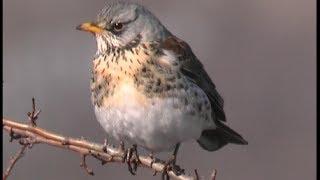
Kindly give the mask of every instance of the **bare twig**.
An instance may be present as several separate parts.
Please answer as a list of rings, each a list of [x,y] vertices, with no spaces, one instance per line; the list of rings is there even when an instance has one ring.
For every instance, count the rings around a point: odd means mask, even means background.
[[[9,133],[10,137],[10,143],[14,140],[18,140],[22,147],[15,157],[12,158],[7,169],[3,175],[3,180],[7,179],[16,163],[22,156],[27,147],[31,148],[35,144],[46,144],[60,148],[73,151],[79,153],[81,156],[81,162],[80,166],[84,168],[89,175],[94,175],[93,170],[88,167],[86,163],[86,157],[91,156],[101,161],[102,165],[109,162],[127,163],[130,173],[134,175],[137,170],[138,166],[149,168],[154,171],[154,176],[158,172],[163,172],[168,179],[170,177],[179,180],[198,180],[199,176],[197,170],[195,170],[195,177],[190,175],[186,175],[182,169],[180,169],[180,173],[176,173],[174,169],[168,168],[167,163],[159,159],[155,160],[154,156],[138,156],[136,145],[126,151],[123,142],[120,143],[120,147],[116,148],[107,144],[107,140],[104,141],[103,145],[87,141],[83,137],[78,139],[67,137],[50,132],[44,129],[39,128],[36,121],[41,111],[36,109],[35,100],[36,99],[32,98],[32,111],[27,113],[30,124],[19,123],[14,121],[3,118],[3,129]],[[216,172],[215,170],[212,175],[212,180],[215,180]]]
[[[82,162],[80,163],[80,167],[83,167],[89,175],[94,175],[93,170],[88,167],[86,163],[86,158],[87,154],[81,154]]]
[[[27,147],[27,145],[23,145],[25,146],[22,146],[20,150],[19,150],[15,156],[11,157],[11,160],[10,160],[8,168],[6,170],[3,175],[3,180],[6,180],[10,174],[13,168],[16,163],[23,155]]]
[[[29,120],[32,126],[37,126],[36,121],[38,118],[39,113],[40,115],[41,110],[36,110],[35,99],[33,96],[32,101],[32,111],[27,113],[28,117]]]
[[[196,180],[200,180],[199,175],[197,169],[194,170],[195,174]]]
[[[31,125],[20,123],[7,119],[3,119],[3,129],[9,133],[12,131],[16,135],[23,137],[27,137],[33,139],[33,143],[36,144],[40,143],[49,145],[73,151],[81,154],[86,154],[95,157],[99,157],[98,159],[104,162],[115,162],[122,163],[126,153],[120,148],[115,148],[109,145],[106,146],[102,144],[99,144],[80,139],[72,138],[65,137]],[[148,156],[139,155],[139,166],[148,168],[152,169],[156,172],[162,172],[166,162],[159,160],[153,163],[153,159]],[[185,174],[177,175],[171,170],[167,172],[171,178],[181,180],[187,180],[196,179],[195,177]],[[66,138],[68,143],[66,145]],[[152,162],[152,167],[150,166]]]
[[[216,179],[217,171],[218,170],[214,169],[211,176],[211,180],[215,180]]]
[[[14,140],[19,140],[19,144],[22,146],[21,148],[16,155],[17,156],[12,157],[9,163],[9,165],[7,169],[3,175],[3,180],[6,180],[10,174],[14,166],[17,162],[23,155],[27,147],[32,148],[32,147],[35,142],[35,140],[27,136],[24,136],[20,134],[15,133],[11,127],[9,131],[10,139],[9,141],[11,142]],[[36,126],[36,121],[41,111],[40,110],[36,110],[35,104],[35,100],[36,99],[32,98],[32,112],[28,112],[27,115],[31,125],[34,126]]]

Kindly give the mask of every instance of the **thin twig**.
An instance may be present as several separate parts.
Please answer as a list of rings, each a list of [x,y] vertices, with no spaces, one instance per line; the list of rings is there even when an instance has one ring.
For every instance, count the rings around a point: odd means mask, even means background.
[[[32,111],[27,113],[28,117],[29,120],[32,126],[37,126],[36,121],[37,120],[39,115],[41,111],[40,109],[38,110],[36,110],[35,99],[33,96],[32,101]]]
[[[214,169],[211,176],[211,180],[215,180],[216,179],[217,171],[218,170]]]
[[[79,139],[66,137],[48,131],[35,126],[31,126],[27,124],[21,123],[6,119],[3,119],[3,129],[10,133],[11,130],[14,134],[33,139],[33,144],[46,144],[57,147],[73,151],[82,154],[86,154],[90,155],[94,157],[99,157],[99,160],[103,160],[106,162],[115,162],[122,163],[126,153],[120,148],[114,148],[113,146],[107,145],[107,147],[102,144],[99,144]],[[139,155],[139,160],[140,162],[139,166],[148,168],[152,169],[157,172],[161,172],[165,166],[165,162],[161,160],[156,160],[158,161],[151,163],[154,160],[148,156]],[[187,180],[196,179],[195,177],[185,174],[177,175],[171,170],[167,173],[172,179]],[[66,139],[68,143],[66,145]],[[150,165],[152,164],[152,167]]]
[[[82,160],[80,166],[84,168],[89,175],[94,175],[93,170],[88,167],[86,163],[86,157],[89,155],[101,161],[102,165],[108,162],[116,162],[123,163],[127,162],[130,173],[135,175],[139,165],[153,170],[155,176],[157,172],[161,172],[167,179],[171,178],[179,180],[199,180],[199,176],[197,170],[195,170],[195,176],[190,176],[185,174],[183,169],[179,168],[181,172],[177,173],[173,169],[168,167],[168,165],[165,161],[159,160],[155,161],[153,157],[147,156],[139,156],[137,152],[137,147],[136,145],[126,151],[122,141],[119,148],[115,148],[107,144],[107,140],[105,140],[103,145],[87,141],[83,137],[80,139],[71,138],[62,136],[37,127],[37,123],[36,121],[41,111],[36,109],[35,100],[36,99],[32,98],[32,111],[27,113],[30,125],[8,120],[3,118],[3,129],[9,133],[10,137],[10,143],[14,140],[19,140],[19,142],[22,146],[20,150],[15,157],[12,158],[7,169],[3,175],[3,180],[6,180],[15,164],[22,156],[27,146],[30,148],[35,144],[42,143],[76,152],[80,154]],[[212,175],[212,180],[215,180],[216,172],[215,170]],[[133,168],[131,164],[134,164]]]
[[[17,156],[12,157],[8,167],[4,174],[3,175],[3,180],[6,180],[10,174],[14,166],[17,162],[23,155],[26,149],[26,147],[32,148],[32,147],[35,142],[35,141],[33,138],[19,134],[15,133],[12,128],[10,128],[9,135],[10,135],[10,139],[9,142],[11,142],[14,140],[19,140],[19,144],[22,146],[20,150],[16,155]],[[35,101],[34,97],[33,99],[32,97],[32,112],[28,112],[27,114],[29,121],[32,126],[36,126],[36,121],[41,111],[40,110],[36,110]]]
[[[197,169],[194,170],[195,174],[196,180],[200,180],[199,175]]]
[[[94,175],[94,173],[92,169],[87,166],[86,162],[86,158],[87,154],[81,154],[82,163],[81,161],[80,166],[81,167],[83,167],[89,175]]]
[[[16,163],[23,155],[28,145],[23,145],[20,150],[19,150],[15,156],[11,157],[11,160],[10,160],[8,168],[6,170],[3,175],[3,180],[6,180],[10,174],[13,168]]]

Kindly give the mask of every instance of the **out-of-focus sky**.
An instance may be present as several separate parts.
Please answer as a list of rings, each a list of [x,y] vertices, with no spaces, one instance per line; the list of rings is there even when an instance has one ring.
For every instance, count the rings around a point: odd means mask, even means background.
[[[240,1],[228,0],[202,0],[196,1],[186,0],[138,1],[152,11],[172,33],[189,43],[197,57],[202,61],[206,69],[224,98],[228,125],[243,135],[249,142],[248,146],[229,145],[216,152],[208,152],[200,148],[196,142],[187,142],[182,145],[177,163],[190,172],[196,168],[202,176],[208,178],[213,168],[218,170],[218,180],[265,180],[276,179],[287,180],[316,178],[316,22],[316,0],[244,0]],[[76,24],[93,19],[107,1],[103,0],[88,1],[84,0],[4,0],[4,18],[3,95],[4,99],[3,110],[5,117],[22,121],[26,119],[26,112],[31,109],[31,99],[34,95],[42,110],[39,121],[39,126],[66,135],[76,137],[82,136],[93,141],[102,142],[106,134],[95,119],[90,100],[89,86],[91,58],[96,48],[93,36],[75,30]],[[79,167],[80,155],[44,145],[36,145],[18,163],[10,179],[91,179],[161,179],[153,176],[150,170],[139,169],[137,176],[131,176],[126,167],[118,164],[110,164],[103,166],[93,159],[87,162],[95,172],[95,176],[90,177]],[[15,143],[8,143],[8,134],[4,133],[3,166],[6,167],[10,156],[16,152],[19,146]],[[169,156],[163,152],[162,157]]]

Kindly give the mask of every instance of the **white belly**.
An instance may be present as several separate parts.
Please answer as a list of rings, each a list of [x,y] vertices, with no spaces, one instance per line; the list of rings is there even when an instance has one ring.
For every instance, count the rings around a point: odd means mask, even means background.
[[[119,99],[116,106],[107,106],[95,107],[95,113],[98,120],[109,136],[111,136],[117,140],[124,141],[142,146],[154,152],[165,151],[171,150],[175,144],[192,139],[198,139],[200,136],[203,129],[214,128],[213,122],[211,119],[211,111],[204,112],[209,116],[209,121],[204,118],[197,110],[194,110],[194,104],[190,103],[186,104],[183,98],[164,98],[166,99],[155,97],[149,100],[142,105],[135,97],[128,94],[124,94],[123,98]],[[194,101],[193,97],[188,96],[188,92],[180,92],[181,97],[187,97],[189,101]]]

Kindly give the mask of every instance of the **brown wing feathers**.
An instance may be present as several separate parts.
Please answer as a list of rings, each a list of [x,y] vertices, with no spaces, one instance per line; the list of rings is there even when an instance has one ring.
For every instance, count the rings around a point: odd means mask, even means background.
[[[181,72],[188,78],[204,91],[209,99],[211,104],[212,114],[212,118],[216,125],[216,129],[210,129],[202,131],[201,137],[197,141],[200,145],[200,146],[209,151],[214,151],[219,149],[225,145],[229,143],[240,144],[248,144],[246,140],[242,138],[242,136],[227,126],[221,121],[226,121],[225,114],[223,108],[224,102],[222,98],[217,91],[214,84],[204,69],[204,68],[200,61],[196,58],[188,44],[177,38],[172,36],[165,40],[162,44],[162,48],[164,49],[173,51],[178,57],[181,64]]]
[[[172,51],[177,54],[182,65],[181,68],[181,72],[202,89],[207,95],[210,101],[212,109],[212,116],[214,120],[226,121],[225,112],[224,114],[223,107],[224,101],[217,91],[214,84],[204,69],[200,61],[196,58],[188,44],[174,36],[171,36],[162,42],[161,48]]]

